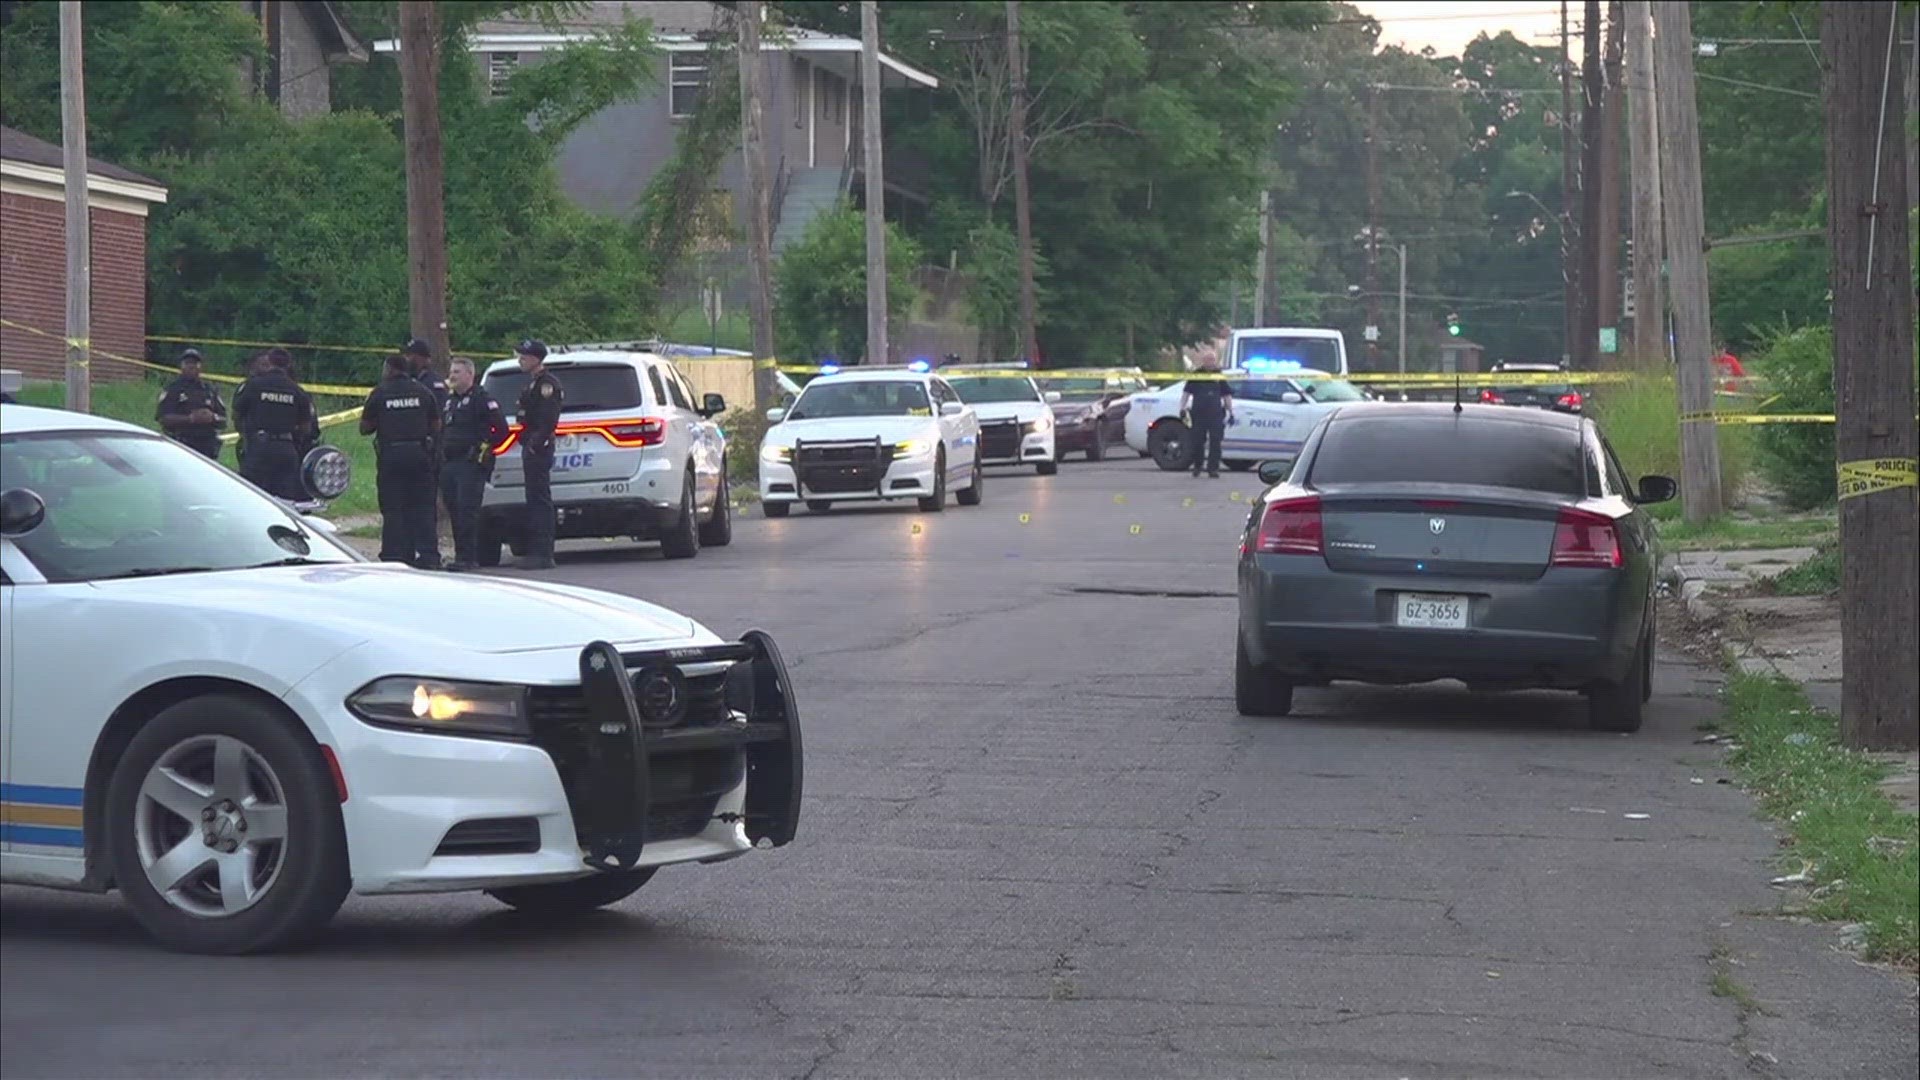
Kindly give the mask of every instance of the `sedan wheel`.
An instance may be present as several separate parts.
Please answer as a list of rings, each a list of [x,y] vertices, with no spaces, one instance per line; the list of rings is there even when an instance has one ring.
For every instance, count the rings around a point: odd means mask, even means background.
[[[1627,676],[1623,681],[1598,683],[1588,691],[1589,723],[1596,730],[1620,733],[1636,732],[1643,726],[1644,707],[1649,696],[1646,685],[1651,665],[1651,640],[1644,638],[1630,663]]]
[[[1292,711],[1293,686],[1290,681],[1263,672],[1252,664],[1244,644],[1236,635],[1235,668],[1235,690],[1236,708],[1241,715],[1263,717],[1284,717]]]

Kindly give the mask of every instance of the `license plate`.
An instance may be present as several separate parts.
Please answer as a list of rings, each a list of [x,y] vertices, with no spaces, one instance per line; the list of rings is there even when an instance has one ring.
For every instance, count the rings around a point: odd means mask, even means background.
[[[578,434],[564,434],[556,437],[555,444],[556,451],[562,453],[574,451],[580,448],[583,437]]]
[[[1403,593],[1396,596],[1396,626],[1409,628],[1464,629],[1468,627],[1469,598],[1465,596],[1415,593]]]

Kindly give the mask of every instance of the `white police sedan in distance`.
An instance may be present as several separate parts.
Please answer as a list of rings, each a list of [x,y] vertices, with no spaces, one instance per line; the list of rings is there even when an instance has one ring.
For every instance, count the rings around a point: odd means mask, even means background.
[[[786,517],[794,503],[804,501],[811,511],[824,512],[841,502],[875,502],[914,498],[922,512],[942,512],[950,489],[962,506],[980,506],[983,496],[980,420],[945,380],[917,363],[903,367],[871,366],[843,370],[829,364],[807,384],[790,408],[768,410],[771,426],[762,441],[759,466],[759,492],[764,514],[770,518]]]
[[[0,854],[0,880],[95,892],[118,888],[143,926],[166,947],[235,954],[291,945],[320,931],[350,891],[368,894],[481,890],[514,907],[562,915],[626,898],[664,865],[725,860],[794,838],[802,781],[801,735],[791,686],[773,640],[755,630],[730,644],[680,614],[638,600],[564,585],[442,575],[373,562],[199,453],[133,425],[67,412],[0,403]]]

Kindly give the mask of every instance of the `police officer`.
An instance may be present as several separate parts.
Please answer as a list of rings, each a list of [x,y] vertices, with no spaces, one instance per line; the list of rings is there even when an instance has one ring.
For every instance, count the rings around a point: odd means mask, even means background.
[[[450,360],[450,394],[443,412],[442,442],[444,457],[439,487],[451,520],[455,556],[448,570],[460,571],[474,569],[478,563],[478,522],[484,491],[494,467],[494,449],[506,440],[510,431],[499,403],[482,387],[476,384],[473,362],[459,356]]]
[[[318,419],[313,400],[302,391],[302,426],[295,441],[297,455],[303,460],[308,452],[317,444],[319,436]],[[290,353],[283,348],[274,347],[266,353],[269,363],[298,387],[299,382]],[[303,490],[301,497],[306,497]]]
[[[242,475],[274,496],[287,501],[301,501],[307,497],[300,474],[299,440],[306,434],[314,411],[311,399],[283,370],[275,366],[268,352],[254,357],[249,377],[236,393],[232,408],[234,426],[240,437]]]
[[[203,355],[195,348],[187,348],[179,356],[180,375],[165,386],[160,395],[155,417],[165,432],[177,441],[217,461],[220,455],[220,443],[217,432],[226,424],[227,410],[216,389],[202,378]]]
[[[556,522],[551,490],[551,475],[554,462],[556,429],[565,397],[559,382],[543,366],[548,347],[538,340],[526,339],[516,349],[518,364],[529,379],[518,400],[515,416],[522,428],[520,440],[525,489],[525,554],[519,563],[520,568],[533,570],[553,568]]]
[[[1189,449],[1192,477],[1199,477],[1203,456],[1209,477],[1219,478],[1224,430],[1233,417],[1233,402],[1230,386],[1221,377],[1218,362],[1208,358],[1196,372],[1197,378],[1187,380],[1183,394],[1182,412],[1189,415],[1190,428]]]
[[[432,347],[424,340],[416,337],[410,340],[402,350],[410,365],[409,369],[416,379],[432,391],[437,409],[444,411],[450,395],[449,384],[432,368]]]
[[[379,560],[405,562],[422,569],[440,569],[433,483],[433,448],[442,429],[441,414],[430,391],[413,376],[409,359],[395,354],[387,359],[384,380],[371,391],[363,408],[359,428],[362,434],[376,437],[378,503],[383,519]]]

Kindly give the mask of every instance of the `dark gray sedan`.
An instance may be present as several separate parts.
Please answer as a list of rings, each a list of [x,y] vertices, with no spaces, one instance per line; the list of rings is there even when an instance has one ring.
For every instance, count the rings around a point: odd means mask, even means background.
[[[1675,496],[1674,480],[1648,475],[1633,486],[1594,421],[1575,415],[1483,405],[1366,403],[1345,406],[1315,427],[1292,466],[1268,462],[1260,473],[1272,486],[1252,507],[1241,543],[1235,684],[1242,715],[1286,716],[1296,686],[1326,685],[1336,679],[1392,685],[1456,678],[1476,689],[1553,688],[1587,692],[1592,726],[1609,731],[1637,731],[1650,684],[1655,637],[1656,530],[1643,506]]]

